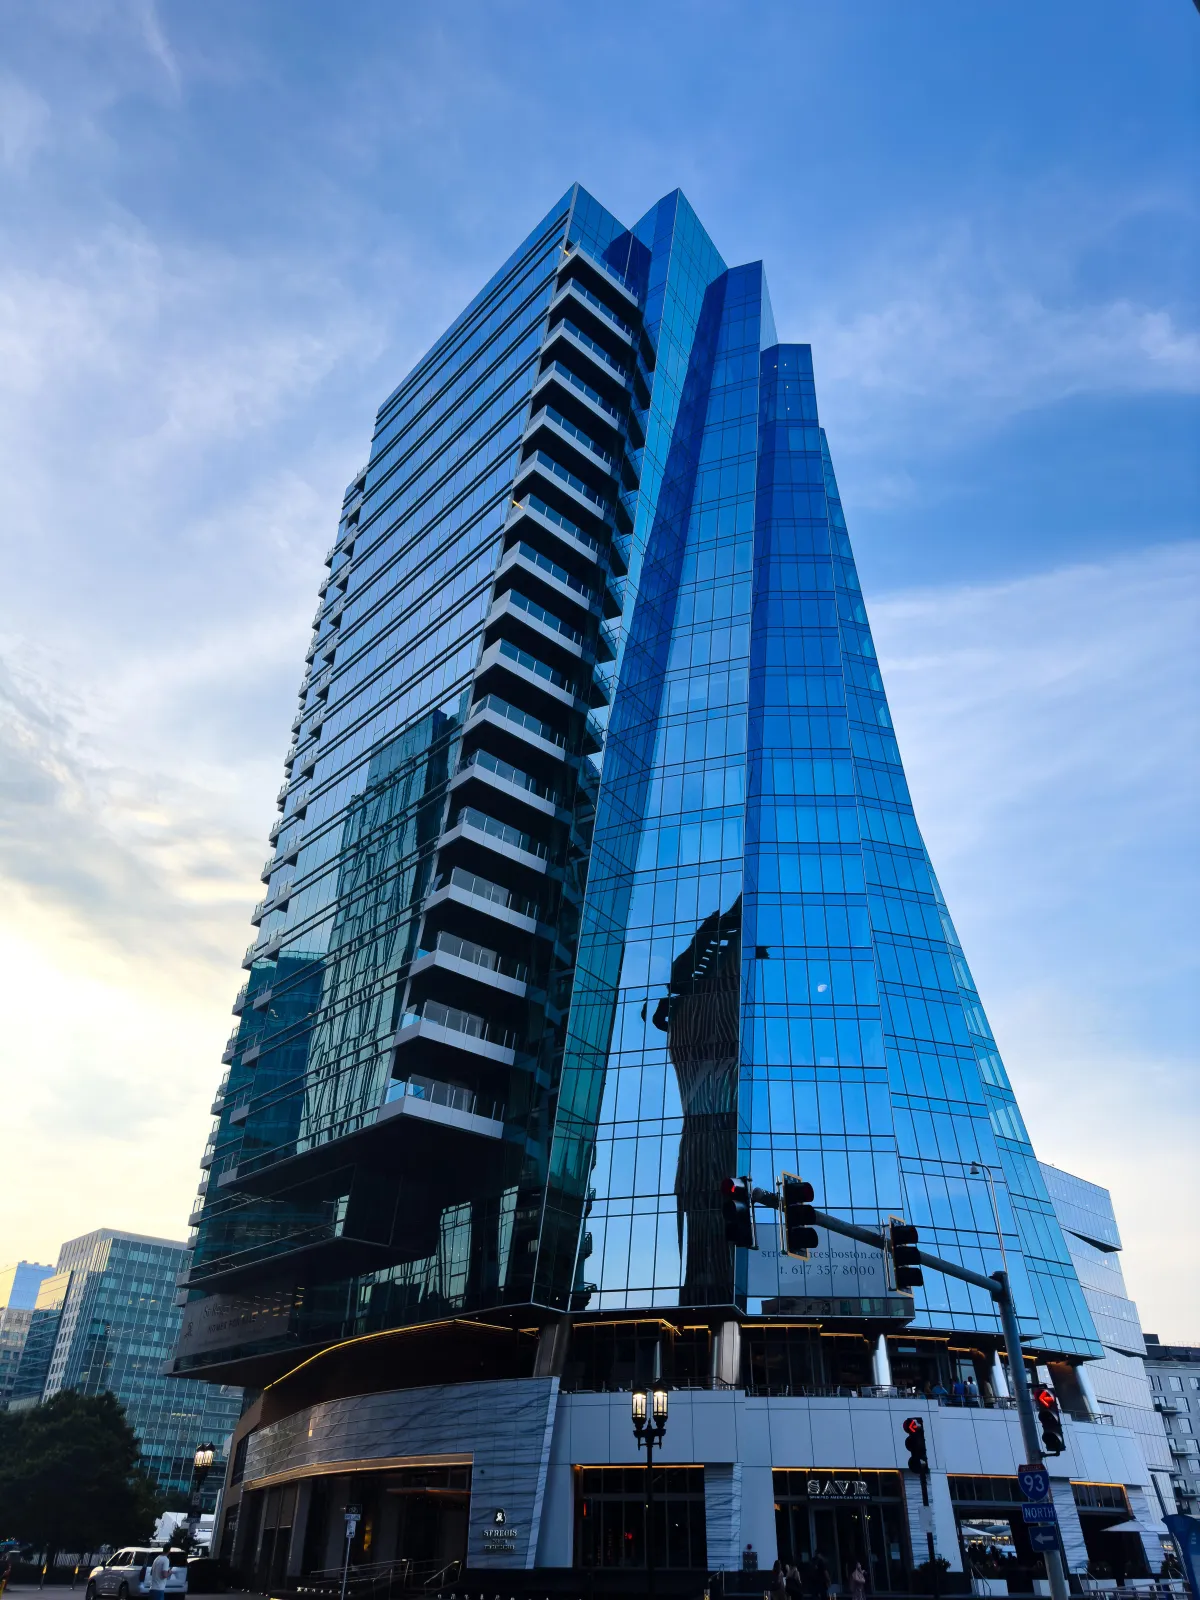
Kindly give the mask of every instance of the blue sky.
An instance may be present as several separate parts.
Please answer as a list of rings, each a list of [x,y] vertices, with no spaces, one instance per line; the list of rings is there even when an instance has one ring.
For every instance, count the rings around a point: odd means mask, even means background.
[[[295,699],[308,626],[344,483],[366,456],[374,407],[557,195],[576,178],[628,221],[679,184],[729,262],[764,258],[781,338],[812,341],[821,402],[922,824],[1041,1155],[1113,1187],[1126,1237],[1126,1272],[1152,1329],[1200,1343],[1200,1292],[1191,1224],[1196,1202],[1196,628],[1200,323],[1196,302],[1200,20],[1190,0],[952,0],[696,4],[400,4],[0,0],[0,523],[10,579],[0,623],[0,967],[12,988],[1,1061],[10,1136],[0,1203],[0,1257],[50,1257],[62,1237],[108,1222],[181,1237]]]

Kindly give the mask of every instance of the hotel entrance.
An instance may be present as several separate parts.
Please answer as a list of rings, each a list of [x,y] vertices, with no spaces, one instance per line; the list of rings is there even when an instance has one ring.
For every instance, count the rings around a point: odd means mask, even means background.
[[[349,1554],[351,1570],[361,1575],[397,1567],[423,1577],[465,1560],[472,1470],[466,1465],[402,1468],[386,1472],[315,1479],[300,1570],[308,1576],[340,1569],[345,1506],[352,1503],[360,1507],[360,1518]]]
[[[851,1569],[860,1561],[868,1578],[869,1593],[907,1592],[910,1566],[902,1485],[899,1472],[815,1470],[776,1470],[773,1475],[779,1559],[797,1566],[803,1575],[817,1553],[824,1557],[832,1581],[846,1590]]]

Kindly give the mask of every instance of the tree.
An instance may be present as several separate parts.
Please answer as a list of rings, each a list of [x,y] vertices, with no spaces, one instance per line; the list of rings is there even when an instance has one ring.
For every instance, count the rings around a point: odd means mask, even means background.
[[[91,1551],[103,1544],[143,1543],[151,1537],[155,1520],[165,1503],[152,1479],[140,1468],[137,1440],[118,1400],[109,1392],[89,1397],[62,1390],[46,1403],[27,1412],[4,1415],[0,1435],[0,1525],[50,1555],[60,1550]]]

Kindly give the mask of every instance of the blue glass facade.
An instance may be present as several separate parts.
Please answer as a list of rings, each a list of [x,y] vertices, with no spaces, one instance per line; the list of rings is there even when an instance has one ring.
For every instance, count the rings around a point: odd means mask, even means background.
[[[137,1437],[142,1465],[176,1506],[184,1505],[192,1486],[194,1453],[201,1443],[213,1444],[221,1456],[241,1411],[242,1393],[237,1387],[183,1381],[163,1374],[181,1327],[181,1313],[174,1303],[176,1278],[186,1262],[186,1250],[175,1242],[102,1230],[63,1244],[54,1274],[41,1284],[12,1399],[18,1404],[47,1400],[64,1389],[90,1396],[111,1391],[120,1402]],[[210,1510],[217,1484],[205,1486]]]
[[[628,229],[577,186],[557,204],[380,409],[368,465],[349,488],[318,604],[260,903],[197,1204],[178,1371],[260,1381],[339,1341],[456,1316],[543,1325],[566,1313],[587,1323],[692,1308],[699,1321],[811,1317],[814,1325],[972,1335],[993,1349],[1000,1330],[987,1297],[931,1276],[910,1307],[868,1262],[856,1286],[725,1244],[716,1186],[735,1171],[770,1189],[782,1170],[810,1178],[824,1207],[865,1223],[903,1215],[940,1254],[989,1271],[1006,1256],[1030,1349],[1079,1360],[1100,1350],[1060,1228],[913,815],[818,407],[809,347],[778,343],[761,264],[728,268],[678,191]]]

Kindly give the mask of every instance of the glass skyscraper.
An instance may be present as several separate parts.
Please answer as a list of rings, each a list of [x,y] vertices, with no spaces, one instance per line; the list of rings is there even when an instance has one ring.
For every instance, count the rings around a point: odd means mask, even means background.
[[[401,1476],[432,1454],[456,1462],[461,1519],[399,1517],[384,1471],[358,1466],[362,1560],[465,1558],[469,1566],[640,1565],[649,1537],[664,1568],[732,1565],[748,1538],[759,1553],[858,1550],[884,1588],[914,1561],[897,1425],[869,1461],[852,1441],[701,1445],[683,1409],[715,1419],[760,1399],[774,1417],[911,1404],[973,1389],[997,1438],[1016,1441],[995,1310],[987,1296],[930,1274],[914,1298],[895,1292],[882,1256],[823,1245],[805,1261],[780,1255],[762,1212],[759,1250],[733,1250],[725,1240],[718,1185],[736,1173],[769,1190],[783,1171],[811,1180],[823,1207],[865,1224],[903,1216],[938,1253],[985,1272],[1008,1264],[1028,1350],[1077,1398],[1076,1366],[1102,1351],[1045,1184],[913,814],[818,407],[810,347],[778,342],[761,264],[728,268],[679,191],[627,228],[578,186],[563,196],[379,410],[368,463],[349,486],[314,621],[276,821],[198,1199],[175,1371],[267,1387],[244,1420],[227,1499],[226,1552],[274,1581],[325,1564],[338,1526],[335,1463],[371,1459],[364,1428]],[[627,1413],[630,1386],[652,1380],[675,1392],[658,1524],[645,1529]],[[818,1526],[804,1472],[851,1469],[878,1515]],[[430,1389],[449,1386],[464,1422],[430,1432]],[[962,1550],[947,1488],[937,1538],[958,1567]],[[513,1436],[529,1444],[524,1467],[499,1464]],[[1099,1428],[1079,1400],[1079,1440]]]
[[[185,1505],[192,1486],[194,1452],[201,1443],[212,1443],[222,1457],[242,1407],[239,1388],[181,1381],[164,1373],[182,1318],[174,1303],[175,1281],[188,1256],[179,1242],[99,1229],[62,1245],[55,1270],[40,1283],[12,1393],[12,1409],[26,1409],[68,1389],[89,1396],[111,1391],[121,1403],[138,1440],[142,1465],[176,1509]],[[210,1510],[215,1496],[215,1484],[205,1491]]]

